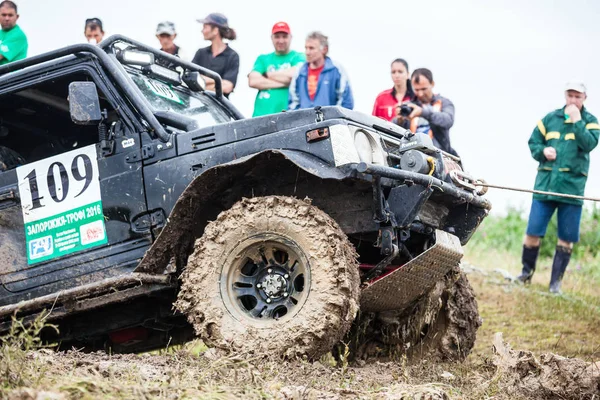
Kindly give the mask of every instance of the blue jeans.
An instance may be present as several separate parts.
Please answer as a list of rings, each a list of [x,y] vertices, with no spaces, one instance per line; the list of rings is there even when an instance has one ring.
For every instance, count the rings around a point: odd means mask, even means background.
[[[558,207],[558,238],[566,242],[575,243],[579,241],[580,222],[582,213],[582,206],[553,201],[545,201],[533,199],[526,233],[530,236],[544,237],[546,233],[547,227],[554,212]]]

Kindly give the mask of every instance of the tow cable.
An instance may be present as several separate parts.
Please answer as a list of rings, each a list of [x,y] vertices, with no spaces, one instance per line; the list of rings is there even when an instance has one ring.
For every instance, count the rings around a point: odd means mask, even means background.
[[[560,197],[598,202],[600,202],[600,198],[591,197],[551,192],[536,190],[525,189],[517,188],[506,186],[498,185],[494,185],[479,181],[476,184],[476,186],[480,186],[490,188],[522,192],[537,194],[548,195]]]
[[[495,185],[487,183],[484,179],[476,179],[466,172],[458,170],[452,170],[450,173],[450,177],[455,184],[459,186],[472,191],[476,194],[481,196],[487,193],[488,188],[493,188],[497,189],[521,192],[545,195],[582,200],[597,202],[600,202],[600,198],[568,194],[530,189],[524,189],[501,185]]]

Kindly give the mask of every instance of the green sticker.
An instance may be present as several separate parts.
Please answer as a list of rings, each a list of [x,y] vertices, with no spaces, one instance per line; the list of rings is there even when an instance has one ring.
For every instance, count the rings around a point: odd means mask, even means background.
[[[168,86],[160,82],[148,80],[146,78],[145,82],[148,87],[152,92],[158,96],[177,103],[180,104],[184,104],[183,102],[179,97],[174,90],[173,90]]]
[[[32,264],[104,244],[108,243],[105,227],[101,201],[94,203],[45,219],[25,224],[28,263]]]

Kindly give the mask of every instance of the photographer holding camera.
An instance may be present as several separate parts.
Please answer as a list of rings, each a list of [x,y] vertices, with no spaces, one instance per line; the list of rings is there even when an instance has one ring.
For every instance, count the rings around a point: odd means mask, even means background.
[[[405,127],[408,123],[411,132],[428,134],[432,139],[435,146],[444,151],[455,156],[458,156],[457,152],[451,147],[449,132],[451,127],[453,126],[455,109],[453,104],[449,99],[433,93],[434,82],[432,73],[429,69],[423,68],[418,68],[412,74],[411,79],[412,89],[415,94],[415,98],[413,102],[403,104],[398,107],[398,111],[397,124]]]
[[[408,64],[404,59],[398,58],[391,63],[391,76],[394,84],[393,88],[381,92],[377,97],[374,104],[372,115],[379,117],[388,121],[392,121],[398,114],[398,105],[411,100],[414,94],[410,82]],[[409,107],[409,113],[413,110]]]

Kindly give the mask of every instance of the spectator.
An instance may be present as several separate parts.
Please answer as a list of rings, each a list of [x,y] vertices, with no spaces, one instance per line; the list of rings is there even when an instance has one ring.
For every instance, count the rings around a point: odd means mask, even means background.
[[[161,50],[165,52],[185,60],[188,60],[183,50],[173,42],[177,36],[174,23],[167,21],[163,21],[158,24],[156,31],[156,36],[159,41],[161,45]],[[172,63],[162,59],[157,59],[156,62],[158,64],[170,68],[175,67]]]
[[[391,122],[393,118],[398,116],[399,105],[410,101],[414,95],[410,81],[408,63],[404,59],[398,58],[393,61],[391,65],[391,76],[394,84],[393,88],[384,91],[379,94],[375,101],[372,113],[373,115],[384,119]]]
[[[17,6],[13,1],[5,0],[0,3],[0,24],[1,28],[0,35],[0,65],[6,64],[10,62],[23,59],[27,57],[28,44],[26,36],[19,26],[16,23],[19,17],[17,10]]]
[[[455,109],[453,103],[448,99],[432,92],[435,84],[432,73],[429,69],[423,68],[419,68],[412,73],[411,80],[412,88],[415,94],[415,99],[414,103],[407,103],[413,109],[408,117],[411,131],[425,133],[431,137],[435,146],[444,151],[455,156],[458,156],[457,152],[451,146],[449,133],[454,121]]]
[[[336,105],[352,109],[354,104],[351,88],[348,78],[343,68],[328,57],[328,37],[319,32],[312,32],[307,36],[305,44],[306,61],[300,68],[290,84],[289,95],[289,109],[311,108],[317,106],[323,106]]]
[[[90,18],[85,20],[84,34],[88,43],[93,44],[98,44],[103,40],[104,34],[102,21],[98,18]]]
[[[205,48],[202,48],[197,51],[192,61],[194,63],[218,73],[222,79],[222,86],[224,95],[228,97],[235,87],[239,70],[239,55],[224,42],[223,39],[236,40],[236,32],[229,27],[227,18],[223,14],[215,13],[211,13],[206,18],[196,20],[204,24],[202,32],[205,40],[211,41],[211,45]],[[206,76],[207,89],[214,90],[214,81]]]
[[[598,144],[600,132],[598,121],[583,105],[587,97],[585,85],[579,81],[566,84],[565,92],[566,106],[551,112],[538,122],[529,139],[529,146],[532,157],[539,162],[539,166],[534,188],[536,190],[583,196],[586,183],[590,159],[589,154]],[[523,269],[518,279],[523,282],[530,282],[535,270],[541,240],[545,235],[548,224],[555,210],[558,209],[558,240],[553,261],[549,290],[553,293],[559,293],[562,279],[570,260],[573,244],[579,241],[579,231],[583,200],[539,194],[534,193],[523,247],[522,258]]]
[[[305,60],[304,54],[290,49],[292,37],[290,29],[288,24],[284,22],[278,22],[273,26],[271,38],[275,51],[271,53],[260,55],[255,62],[252,70],[248,76],[249,87],[260,90],[256,95],[253,117],[281,112],[283,110],[287,109],[288,99],[288,88],[293,77]]]

